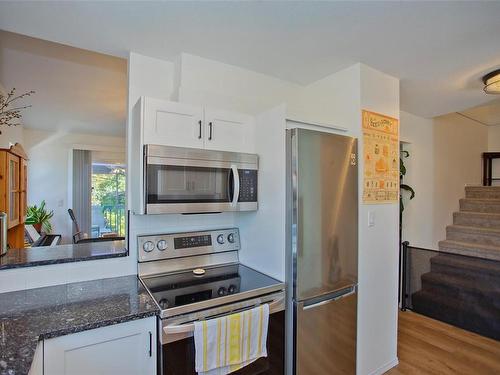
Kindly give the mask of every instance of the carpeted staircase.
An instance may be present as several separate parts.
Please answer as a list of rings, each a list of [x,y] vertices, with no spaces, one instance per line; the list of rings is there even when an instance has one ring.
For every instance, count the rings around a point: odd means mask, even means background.
[[[495,339],[500,340],[500,186],[490,187],[466,187],[466,198],[460,200],[460,211],[453,214],[453,225],[446,227],[447,239],[439,242],[439,249],[442,253],[430,259],[430,271],[421,276],[422,289],[412,295],[412,310]]]

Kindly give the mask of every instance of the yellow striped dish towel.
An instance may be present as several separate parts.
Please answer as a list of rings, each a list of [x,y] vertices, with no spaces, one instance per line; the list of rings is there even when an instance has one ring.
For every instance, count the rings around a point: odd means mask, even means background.
[[[248,365],[261,357],[267,357],[267,351],[266,347],[269,317],[269,304],[264,304],[249,310],[205,321],[195,322],[194,338],[195,342],[195,368],[197,373],[201,375],[223,375],[228,374]]]

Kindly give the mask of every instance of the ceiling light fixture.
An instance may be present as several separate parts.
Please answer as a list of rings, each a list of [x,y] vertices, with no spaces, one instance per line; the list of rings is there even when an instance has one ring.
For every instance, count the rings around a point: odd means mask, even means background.
[[[500,69],[498,69],[494,71],[489,73],[482,78],[484,85],[485,85],[483,89],[485,93],[490,94],[500,94]]]

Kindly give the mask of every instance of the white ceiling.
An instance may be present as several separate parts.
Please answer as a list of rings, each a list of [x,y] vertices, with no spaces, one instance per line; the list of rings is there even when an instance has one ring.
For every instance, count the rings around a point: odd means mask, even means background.
[[[8,32],[0,31],[0,82],[7,91],[15,87],[18,94],[32,90],[36,91],[32,96],[23,100],[23,104],[32,104],[31,108],[23,111],[23,123],[26,128],[53,131],[77,132],[84,133],[121,136],[125,136],[126,112],[127,62],[123,59]]]
[[[500,32],[500,2],[427,2],[413,1],[391,2],[219,2],[16,2],[2,1],[0,5],[0,28],[49,40],[123,57],[130,51],[164,59],[172,59],[181,52],[185,52],[239,66],[298,83],[309,83],[357,62],[362,62],[401,79],[401,109],[426,117],[458,111],[488,102],[491,98],[482,93],[480,76],[500,66],[500,49],[498,43]]]
[[[470,109],[459,112],[460,114],[476,121],[485,125],[492,126],[500,126],[500,98],[496,98],[498,99],[492,101],[485,105],[481,105]]]

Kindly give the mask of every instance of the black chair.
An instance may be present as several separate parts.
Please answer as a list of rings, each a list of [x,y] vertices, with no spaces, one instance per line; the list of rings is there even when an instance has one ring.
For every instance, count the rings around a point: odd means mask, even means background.
[[[75,231],[72,236],[73,238],[73,243],[76,244],[80,243],[99,242],[116,241],[125,239],[125,237],[119,236],[111,236],[92,238],[85,238],[86,233],[81,232],[75,215],[72,209],[68,209],[69,215],[75,227]]]

